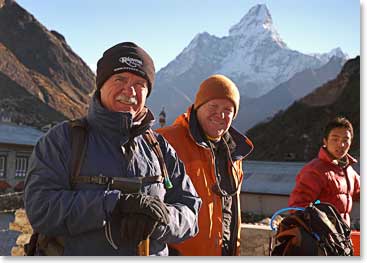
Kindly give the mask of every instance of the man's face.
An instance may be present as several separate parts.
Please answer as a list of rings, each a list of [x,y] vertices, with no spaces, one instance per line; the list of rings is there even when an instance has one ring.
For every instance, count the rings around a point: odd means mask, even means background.
[[[329,153],[337,159],[341,159],[345,157],[347,154],[350,148],[352,139],[351,132],[349,131],[345,128],[335,128],[330,131],[330,132],[327,138],[325,139],[324,137],[323,141]]]
[[[103,85],[100,91],[101,93],[101,101],[103,106],[109,110],[115,112],[131,112],[134,118],[143,108],[145,104],[148,91],[148,85],[147,81],[143,78],[134,74],[127,72],[123,72],[121,73],[112,75]]]
[[[216,138],[220,137],[228,130],[231,125],[234,115],[234,105],[230,100],[226,99],[213,99],[198,108],[197,115],[199,123],[205,134],[212,138]]]

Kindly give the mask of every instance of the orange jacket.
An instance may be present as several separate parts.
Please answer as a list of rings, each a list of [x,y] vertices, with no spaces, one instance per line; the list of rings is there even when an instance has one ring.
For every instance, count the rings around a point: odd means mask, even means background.
[[[187,112],[179,116],[175,121],[173,125],[163,128],[157,130],[158,133],[162,134],[175,149],[180,159],[184,162],[186,171],[190,177],[199,195],[202,199],[202,205],[199,214],[199,233],[195,237],[178,244],[170,244],[170,246],[178,250],[181,255],[210,256],[218,256],[222,255],[222,210],[221,197],[215,194],[211,190],[216,181],[214,167],[214,160],[212,155],[210,149],[204,146],[194,139],[191,128],[189,127],[191,110],[190,107]],[[236,171],[232,166],[230,173],[234,178],[237,189],[238,189],[233,201],[236,206],[237,213],[232,216],[236,219],[237,238],[237,242],[235,254],[239,255],[241,217],[239,197],[243,178],[242,161],[253,149],[253,145],[251,141],[231,127],[229,131],[236,144],[236,149],[232,157]]]

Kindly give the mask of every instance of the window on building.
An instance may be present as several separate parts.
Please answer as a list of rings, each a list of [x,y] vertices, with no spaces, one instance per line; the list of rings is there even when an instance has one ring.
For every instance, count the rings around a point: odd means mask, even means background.
[[[5,155],[0,155],[0,177],[5,177],[6,175],[6,160],[7,160]]]
[[[16,159],[16,167],[15,176],[18,177],[25,177],[27,171],[28,165],[28,157],[24,156],[17,156]]]

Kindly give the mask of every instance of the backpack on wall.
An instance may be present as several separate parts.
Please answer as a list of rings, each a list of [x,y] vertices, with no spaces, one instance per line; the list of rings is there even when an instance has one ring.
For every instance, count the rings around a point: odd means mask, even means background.
[[[269,252],[271,256],[353,256],[353,246],[350,237],[351,232],[350,228],[344,221],[334,206],[328,203],[315,202],[304,208],[298,208],[290,207],[282,210],[282,212],[286,210],[296,210],[296,212],[284,218],[280,223],[275,234],[271,239]],[[273,215],[272,220],[273,220],[280,210]],[[271,227],[273,228],[271,220]]]

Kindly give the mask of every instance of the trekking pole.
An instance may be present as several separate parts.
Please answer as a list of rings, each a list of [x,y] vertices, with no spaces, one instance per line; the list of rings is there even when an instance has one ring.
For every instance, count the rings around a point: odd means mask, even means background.
[[[138,256],[149,256],[149,238],[146,239],[141,241],[138,245]]]

